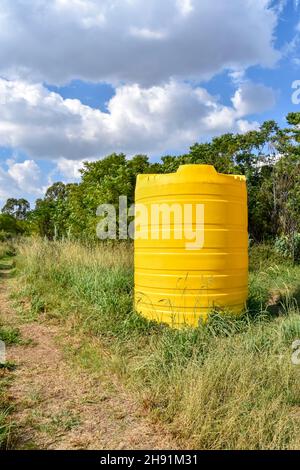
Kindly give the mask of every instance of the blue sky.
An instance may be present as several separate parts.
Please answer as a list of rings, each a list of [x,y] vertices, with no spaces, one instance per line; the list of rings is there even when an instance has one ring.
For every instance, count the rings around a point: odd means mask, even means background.
[[[126,153],[129,157],[137,153],[146,153],[154,161],[164,154],[185,152],[195,141],[204,141],[224,132],[243,132],[257,127],[263,120],[274,119],[284,126],[286,113],[300,109],[291,99],[293,82],[300,79],[300,5],[295,0],[217,0],[213,3],[209,0],[126,0],[31,0],[30,4],[20,0],[0,0],[0,205],[9,197],[27,197],[32,204],[53,181],[76,181],[82,161],[100,158],[114,151]]]

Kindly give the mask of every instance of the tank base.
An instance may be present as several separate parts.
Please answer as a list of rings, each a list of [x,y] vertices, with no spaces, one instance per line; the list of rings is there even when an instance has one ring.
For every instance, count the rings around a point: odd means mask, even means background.
[[[172,311],[168,312],[155,310],[155,309],[140,305],[136,306],[136,312],[150,321],[154,321],[158,323],[163,323],[167,324],[172,327],[179,329],[187,327],[197,328],[200,323],[206,323],[209,316],[213,311],[213,309],[205,308],[191,313],[187,313]],[[224,308],[219,308],[220,312],[233,314],[237,316],[241,314],[245,309],[245,305],[241,304],[241,305]]]

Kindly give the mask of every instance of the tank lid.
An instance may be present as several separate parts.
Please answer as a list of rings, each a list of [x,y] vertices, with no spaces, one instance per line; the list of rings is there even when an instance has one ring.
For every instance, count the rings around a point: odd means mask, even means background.
[[[212,165],[202,164],[185,164],[178,167],[177,173],[188,175],[196,175],[194,174],[203,175],[216,175],[217,173],[216,169]]]
[[[243,175],[226,174],[220,173],[219,174],[213,165],[201,164],[185,164],[178,167],[177,174],[183,175],[187,178],[195,178],[200,176],[201,180],[206,178],[210,181],[216,177],[220,177],[232,180],[241,181],[246,181],[246,177]]]

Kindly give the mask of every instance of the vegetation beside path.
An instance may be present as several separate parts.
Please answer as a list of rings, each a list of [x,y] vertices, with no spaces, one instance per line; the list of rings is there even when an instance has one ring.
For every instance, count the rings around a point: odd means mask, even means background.
[[[165,326],[147,322],[132,310],[133,276],[131,247],[125,244],[86,247],[78,243],[63,241],[28,240],[19,246],[17,260],[17,279],[14,296],[20,315],[31,321],[49,321],[67,329],[69,340],[64,345],[64,353],[73,364],[84,368],[89,373],[98,373],[117,378],[139,401],[148,416],[167,427],[181,447],[209,449],[295,449],[300,447],[300,367],[291,363],[292,342],[300,337],[299,296],[300,267],[279,257],[270,246],[253,247],[251,253],[250,294],[247,311],[239,318],[213,314],[208,324],[195,329],[173,330]]]
[[[13,407],[9,394],[9,389],[12,379],[12,372],[14,368],[14,364],[5,360],[5,357],[1,357],[0,365],[0,449],[7,448],[9,447],[11,439],[11,432],[13,428],[13,423],[10,417]],[[2,315],[6,306],[3,300],[3,293],[5,288],[5,284],[13,268],[13,263],[11,259],[13,252],[11,245],[6,243],[1,243],[0,246],[0,326],[1,356],[3,355],[3,342],[6,346],[14,344],[19,344],[21,341],[19,330],[9,325],[3,323]]]
[[[89,371],[78,361],[74,361],[83,338],[74,331],[70,332],[70,327],[49,312],[43,311],[42,298],[31,303],[23,295],[14,302],[9,296],[22,285],[24,278],[18,271],[16,278],[11,279],[13,263],[4,245],[0,245],[3,252],[0,267],[0,339],[5,342],[7,360],[0,368],[0,448],[27,449],[168,449],[177,447],[171,435],[162,425],[154,423],[143,410],[134,394],[130,394],[118,377],[111,370],[99,367]],[[99,341],[97,347],[98,357],[107,354]],[[17,268],[22,258],[18,258]]]

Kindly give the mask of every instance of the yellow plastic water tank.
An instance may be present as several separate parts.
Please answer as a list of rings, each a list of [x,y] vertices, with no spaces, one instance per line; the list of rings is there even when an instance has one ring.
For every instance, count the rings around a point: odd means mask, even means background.
[[[167,323],[175,327],[186,325],[197,326],[200,318],[205,319],[212,310],[224,309],[240,313],[244,307],[248,292],[248,245],[247,222],[247,198],[245,176],[219,174],[212,165],[182,165],[175,174],[143,174],[138,176],[135,197],[135,309],[149,319]]]

